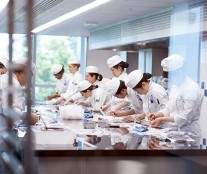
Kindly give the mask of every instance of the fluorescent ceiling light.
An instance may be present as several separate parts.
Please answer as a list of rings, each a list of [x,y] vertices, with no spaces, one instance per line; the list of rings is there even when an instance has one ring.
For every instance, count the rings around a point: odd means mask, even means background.
[[[99,6],[108,2],[112,0],[96,0],[92,2],[77,9],[70,12],[55,19],[40,26],[32,30],[33,33],[37,33],[46,29],[60,23],[64,21],[72,18],[76,16]]]
[[[10,0],[0,0],[0,12],[5,8],[9,1]]]

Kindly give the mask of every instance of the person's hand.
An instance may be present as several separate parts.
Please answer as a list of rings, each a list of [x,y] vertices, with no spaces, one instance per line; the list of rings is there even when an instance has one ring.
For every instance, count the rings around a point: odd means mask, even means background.
[[[124,127],[121,127],[118,129],[121,134],[124,135],[129,133],[129,130],[128,129]]]
[[[31,124],[33,125],[37,123],[39,119],[39,116],[34,114],[32,114],[31,117]]]
[[[112,110],[106,113],[108,114],[105,115],[110,116],[114,116],[116,112],[117,111]]]
[[[143,120],[145,118],[145,114],[137,114],[137,116],[136,114],[134,118],[137,120]]]
[[[47,100],[52,100],[53,99],[53,95],[49,95],[51,96],[47,96]]]
[[[156,128],[159,127],[162,122],[162,117],[158,117],[160,118],[156,118],[153,122],[152,120],[151,125],[152,128]]]
[[[147,116],[148,120],[152,120],[151,121],[156,119],[157,118],[159,117],[155,116],[157,115],[153,113],[149,113]]]
[[[59,99],[58,97],[55,104],[57,104],[57,105],[61,103],[64,99],[63,97],[59,97]]]
[[[77,101],[76,104],[79,105],[84,105],[85,102],[81,101]]]
[[[71,102],[72,103],[73,103],[73,99],[69,99],[71,98],[67,99],[64,103],[64,105],[66,105]]]
[[[114,111],[113,115],[111,116],[117,117],[121,117],[122,116],[122,112],[118,111]]]
[[[127,121],[134,122],[135,120],[136,119],[131,116],[128,116],[126,117],[122,120]]]
[[[103,111],[107,109],[107,105],[104,105],[99,108]]]

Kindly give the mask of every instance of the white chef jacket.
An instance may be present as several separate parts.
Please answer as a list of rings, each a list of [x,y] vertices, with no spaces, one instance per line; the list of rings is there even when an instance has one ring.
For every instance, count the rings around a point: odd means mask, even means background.
[[[56,79],[56,89],[59,95],[60,94],[65,93],[68,87],[71,77],[72,76],[66,73],[63,73],[63,75],[61,79]]]
[[[175,123],[180,129],[181,131],[190,132],[191,132],[192,136],[192,137],[195,141],[196,142],[192,145],[198,146],[199,145],[199,141],[202,135],[201,134],[201,130],[199,122],[200,117],[201,107],[203,99],[203,95],[201,90],[197,83],[196,83],[187,76],[184,80],[182,84],[179,86],[173,85],[170,92],[169,99],[169,100],[165,108],[159,112],[162,112],[165,117],[174,117]]]
[[[74,101],[82,101],[87,100],[80,94],[82,93],[78,92],[71,97],[70,98]],[[97,85],[99,89],[100,88],[104,90],[106,90],[106,86],[101,82],[97,80],[93,85]]]
[[[139,114],[143,113],[143,102],[141,97],[137,92],[130,88],[127,88],[127,98],[125,98],[125,102],[126,101],[131,103],[134,110],[136,114]]]
[[[110,101],[111,97],[111,96],[107,94],[107,92],[100,88],[95,88],[97,89],[92,90],[92,94],[91,95],[87,100],[91,106],[92,106],[94,110],[99,110],[101,106],[105,105],[106,104]]]
[[[112,96],[111,101],[111,106],[112,108],[119,104],[120,103],[124,102],[126,100],[124,99],[118,98],[114,96]],[[122,75],[121,73],[119,77],[116,77],[120,80],[125,81],[126,78],[128,74],[124,71],[123,73],[122,71]],[[126,107],[122,108],[122,110],[128,110],[129,109],[127,105]]]
[[[162,86],[151,81],[149,85],[147,94],[146,95],[142,95],[143,103],[143,111],[146,115],[150,113],[157,113],[162,109],[164,108],[168,101],[168,97],[166,91]]]
[[[13,86],[12,95],[13,93],[13,100],[12,107],[16,112],[19,116],[22,116],[22,112],[21,112],[24,106],[24,100],[23,95],[22,88],[17,79],[15,75],[13,74],[12,78]],[[8,91],[9,87],[8,80],[8,73],[0,75],[0,89],[1,95],[0,104],[1,112],[5,113],[5,112],[8,108]],[[0,117],[0,145],[2,141],[1,136],[2,132],[6,129],[6,123],[5,119],[1,116]]]
[[[73,75],[70,80],[66,93],[61,94],[61,98],[62,96],[65,100],[69,98],[78,92],[77,84],[84,79],[83,78],[83,77],[78,71],[74,74]]]
[[[97,87],[100,88],[104,90],[106,90],[106,86],[100,81],[97,80],[95,83],[92,84],[99,86]]]

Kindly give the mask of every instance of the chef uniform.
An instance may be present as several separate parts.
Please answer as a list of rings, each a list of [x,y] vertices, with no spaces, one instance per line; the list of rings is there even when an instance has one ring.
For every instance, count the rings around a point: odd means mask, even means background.
[[[201,90],[197,83],[195,82],[187,76],[185,76],[182,80],[181,82],[176,84],[172,82],[173,83],[170,92],[169,96],[169,100],[165,108],[161,111],[165,117],[173,117],[176,125],[177,125],[180,130],[185,132],[189,132],[193,135],[191,137],[196,141],[192,144],[195,146],[199,146],[199,142],[201,137],[201,129],[199,121],[200,117],[201,107],[203,99],[203,95]],[[163,68],[163,70],[168,72],[169,74],[183,67],[184,62],[184,58],[178,55],[174,54],[162,60],[161,64]]]
[[[111,96],[108,95],[107,92],[100,88],[96,88],[91,91],[91,95],[89,96],[87,100],[89,104],[90,105],[92,106],[94,110],[98,110],[104,105],[110,101]],[[78,83],[78,91],[80,92],[85,90],[89,88],[92,84],[85,80]]]
[[[83,76],[78,72],[80,71],[78,71],[74,73],[71,78],[67,89],[66,92],[61,94],[61,98],[62,96],[65,100],[71,97],[77,93],[78,92],[77,85],[79,82],[83,80]],[[69,60],[68,64],[80,64],[79,60],[75,59],[71,59],[73,60]]]
[[[120,57],[121,56],[116,55],[114,56],[113,56],[107,60],[107,64],[109,68],[111,68],[115,66],[123,61]],[[124,99],[116,98],[118,97],[113,96],[111,100],[111,106],[112,108],[119,104],[120,103],[124,102]],[[117,78],[120,80],[125,81],[125,80],[127,76],[127,74],[124,70]],[[129,109],[128,105],[127,107],[125,107],[121,110],[127,110]]]
[[[145,114],[146,115],[150,113],[155,113],[159,112],[159,110],[164,108],[168,100],[168,98],[167,94],[165,90],[162,86],[150,81],[147,93],[144,95],[142,95],[143,105],[143,111]],[[125,85],[130,88],[132,89],[141,81],[143,77],[143,73],[139,70],[134,70],[136,71],[132,71],[128,76],[125,82]]]
[[[71,76],[68,74],[64,72],[61,79],[56,79],[56,89],[59,95],[60,94],[65,93],[68,87],[70,80]],[[63,69],[63,65],[61,64],[56,64],[52,67],[52,71],[53,75],[57,74]]]
[[[133,108],[136,114],[140,114],[143,113],[143,103],[140,95],[135,91],[129,88],[127,88],[127,93],[124,99],[126,102],[130,102],[132,105],[132,110]],[[107,85],[107,92],[112,95],[115,95],[119,88],[120,84],[120,80],[118,78],[114,77]]]

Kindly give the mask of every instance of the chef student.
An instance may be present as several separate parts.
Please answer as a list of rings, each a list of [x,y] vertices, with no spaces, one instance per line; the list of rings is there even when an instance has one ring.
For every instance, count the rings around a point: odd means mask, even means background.
[[[164,108],[168,100],[168,97],[166,91],[161,85],[157,84],[152,81],[151,80],[152,75],[148,73],[142,73],[141,70],[135,70],[130,73],[125,81],[125,85],[130,88],[137,92],[138,94],[142,95],[143,105],[143,113],[138,115],[134,118],[130,116],[128,116],[124,119],[130,121],[134,121],[134,119],[139,120],[145,119],[145,115],[146,116],[151,113],[157,113],[162,109]]]
[[[20,117],[21,120],[24,116],[22,112],[24,109],[24,98],[22,88],[22,86],[26,85],[26,70],[28,66],[27,65],[27,59],[19,59],[18,61],[14,62],[14,66],[12,70],[12,82],[13,88],[12,92],[13,96],[12,107]],[[8,102],[8,98],[9,90],[8,92],[9,86],[8,77],[8,73],[7,73],[0,76],[0,88],[2,91],[2,106],[3,112],[9,109]],[[31,124],[35,124],[38,120],[39,117],[37,115],[33,114],[32,113],[31,120]],[[31,75],[33,76],[35,73],[35,65],[32,61],[31,66]]]
[[[53,94],[49,96],[47,96],[47,100],[52,100],[54,98],[60,97],[60,94],[65,93],[69,84],[71,76],[68,74],[64,72],[64,65],[62,64],[56,64],[54,65],[53,65],[52,69],[52,73],[56,79],[56,92]]]
[[[92,110],[97,111],[99,111],[101,106],[105,104],[110,101],[111,96],[108,95],[106,91],[100,88],[96,85],[91,84],[89,81],[85,80],[78,83],[78,90],[81,94],[83,96],[88,99],[85,101],[81,101],[76,103],[79,105],[82,105],[88,107],[92,107]]]
[[[71,78],[67,89],[65,93],[60,94],[60,96],[57,100],[55,104],[59,104],[64,101],[68,101],[66,100],[69,99],[78,92],[77,85],[79,82],[83,80],[83,76],[81,75],[79,71],[80,63],[78,59],[70,59],[68,62],[68,68],[70,72],[71,74],[72,72],[72,76]]]
[[[189,76],[185,75],[184,70],[184,59],[181,55],[174,54],[162,60],[161,65],[163,68],[163,70],[168,72],[169,80],[171,85],[172,84],[169,96],[169,100],[166,106],[161,110],[157,113],[150,114],[149,117],[150,119],[155,120],[150,124],[154,127],[158,127],[161,123],[170,123],[177,126],[179,130],[186,132],[190,132],[192,138],[196,141],[191,145],[195,146],[199,146],[199,142],[201,137],[201,129],[199,121],[200,117],[201,107],[203,100],[203,94],[198,84],[192,80]]]
[[[105,90],[106,89],[105,85],[101,82],[103,78],[104,77],[100,74],[99,73],[99,68],[95,66],[87,66],[86,69],[86,80],[90,82],[90,83],[98,86],[98,88],[101,88]],[[71,97],[66,101],[64,103],[65,105],[69,103],[70,102],[72,102],[83,101],[86,99],[79,93],[77,93]]]
[[[128,63],[123,61],[120,56],[116,55],[115,55],[111,57],[107,60],[107,64],[111,71],[114,77],[116,77],[120,80],[126,81],[125,80],[127,76],[127,74],[125,70],[129,67],[129,64]],[[102,106],[102,110],[104,110],[110,107],[111,106],[112,111],[114,107],[118,104],[122,103],[122,106],[124,101],[123,99],[120,99],[116,97],[112,97],[111,102],[104,106]],[[126,110],[128,109],[128,105],[124,108],[122,108]]]
[[[135,91],[130,88],[126,87],[125,82],[121,80],[117,79],[119,78],[114,77],[112,80],[107,83],[107,92],[112,95],[118,98],[126,99],[125,100],[126,104],[123,105],[125,106],[129,104],[130,101],[132,105],[132,108],[128,110],[122,111],[120,111],[122,105],[116,106],[116,110],[111,110],[109,113],[109,115],[120,116],[125,116],[135,114],[142,114],[143,112],[143,103],[140,95]]]

